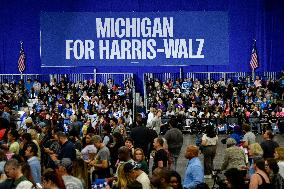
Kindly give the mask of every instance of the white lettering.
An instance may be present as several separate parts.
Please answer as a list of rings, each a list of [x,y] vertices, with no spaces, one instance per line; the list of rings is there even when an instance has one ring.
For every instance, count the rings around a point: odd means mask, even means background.
[[[71,43],[73,43],[73,40],[66,40],[66,59],[70,59],[70,52],[73,48],[70,47]]]

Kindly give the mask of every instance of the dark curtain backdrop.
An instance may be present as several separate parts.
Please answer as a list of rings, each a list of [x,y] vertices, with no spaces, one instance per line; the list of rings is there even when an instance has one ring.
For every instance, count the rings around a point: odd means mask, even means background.
[[[279,0],[172,0],[174,1],[161,0],[69,0],[1,0],[0,5],[0,73],[18,73],[17,62],[19,55],[19,41],[24,41],[24,47],[27,57],[25,73],[65,73],[92,72],[95,67],[66,68],[62,69],[58,68],[40,68],[40,11],[58,11],[103,12],[109,11],[118,12],[139,11],[143,12],[152,11],[227,11],[229,16],[229,66],[190,66],[182,68],[185,72],[194,71],[250,71],[249,62],[253,39],[257,39],[257,47],[261,66],[256,71],[279,71],[284,68],[284,52],[283,48],[284,40],[284,10],[283,1]],[[180,67],[117,67],[113,68],[107,67],[97,67],[97,72],[133,72],[141,78],[144,72],[178,72]]]

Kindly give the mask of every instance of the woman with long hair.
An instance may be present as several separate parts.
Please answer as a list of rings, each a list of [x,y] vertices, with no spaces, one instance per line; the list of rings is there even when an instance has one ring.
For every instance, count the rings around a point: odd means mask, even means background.
[[[226,178],[225,181],[226,187],[232,189],[244,189],[248,188],[247,184],[245,182],[245,177],[239,169],[235,168],[231,168],[227,170],[224,174]]]
[[[277,163],[279,167],[279,173],[284,179],[284,149],[283,147],[279,147],[275,149],[274,158],[275,156],[275,159],[279,162]]]
[[[140,165],[140,169],[146,173],[147,175],[149,172],[148,165],[145,159],[145,156],[143,150],[141,148],[137,148],[134,150],[134,154],[133,157],[134,161]]]
[[[61,187],[62,183],[60,185],[60,182],[57,176],[55,171],[51,169],[47,169],[42,176],[42,188],[45,189],[62,189],[62,187],[64,187],[64,183],[63,186],[62,186]]]
[[[284,187],[284,179],[279,173],[279,167],[276,160],[272,158],[269,158],[265,160],[265,168],[270,177],[270,179],[274,189],[283,189]]]
[[[213,163],[214,157],[215,159],[216,151],[217,147],[218,137],[215,130],[214,126],[210,126],[210,125],[206,127],[205,133],[202,137],[202,141],[201,144],[203,148],[204,160],[204,171],[205,175],[204,178],[212,178]]]
[[[115,132],[114,134],[113,132],[113,143],[114,141],[113,145],[110,145],[110,150],[109,148],[111,155],[110,153],[111,158],[110,163],[111,161],[111,167],[113,170],[114,173],[116,170],[116,165],[118,158],[118,149],[122,146],[124,146],[124,142],[123,137],[119,132]]]

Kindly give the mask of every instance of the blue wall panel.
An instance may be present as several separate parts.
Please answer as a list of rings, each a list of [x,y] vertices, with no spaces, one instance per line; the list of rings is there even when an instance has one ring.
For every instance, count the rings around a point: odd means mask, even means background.
[[[79,1],[71,0],[1,0],[0,11],[0,73],[18,73],[17,65],[17,61],[19,54],[19,41],[24,41],[24,48],[27,55],[27,68],[25,73],[45,73],[58,72],[65,73],[89,71],[95,69],[91,67],[63,69],[55,69],[41,68],[39,47],[40,43],[40,13],[50,11],[85,12],[106,12],[110,11],[117,12],[137,11],[138,12],[161,11],[228,11],[229,19],[229,58],[230,64],[227,66],[187,66],[183,71],[251,71],[248,64],[252,47],[252,39],[256,38],[261,66],[256,71],[278,71],[284,68],[284,55],[283,51],[284,39],[284,10],[283,1],[279,0],[216,0],[212,1],[206,0],[175,0],[171,1],[161,0],[99,0],[95,1],[91,0],[83,0]],[[180,67],[153,67],[149,68],[127,67],[116,67],[115,69],[108,67],[97,67],[98,72],[134,72],[141,79],[142,72],[165,72],[178,71]]]

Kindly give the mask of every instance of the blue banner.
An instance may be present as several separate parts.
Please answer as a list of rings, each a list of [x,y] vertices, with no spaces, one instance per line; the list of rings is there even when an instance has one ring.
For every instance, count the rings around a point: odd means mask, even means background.
[[[228,19],[227,12],[198,12],[99,12],[95,13],[87,12],[47,12],[41,13],[41,63],[42,67],[54,67],[103,66],[175,66],[198,65],[227,65],[229,61],[228,30]]]

